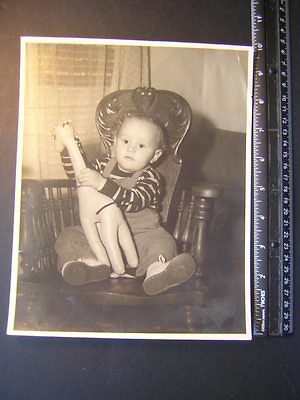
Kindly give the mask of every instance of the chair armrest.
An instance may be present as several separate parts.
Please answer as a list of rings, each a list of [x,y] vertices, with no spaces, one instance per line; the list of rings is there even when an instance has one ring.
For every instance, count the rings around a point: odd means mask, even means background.
[[[176,220],[173,232],[174,232],[174,236],[181,251],[185,252],[189,251],[193,256],[199,265],[202,264],[205,258],[205,249],[207,248],[206,244],[209,237],[209,231],[210,224],[214,210],[215,200],[222,195],[222,189],[216,186],[194,182],[181,182],[181,194],[176,214]]]
[[[22,184],[21,217],[20,226],[20,244],[19,248],[20,260],[20,265],[25,275],[30,275],[39,273],[56,267],[57,258],[54,250],[54,246],[57,236],[65,226],[73,225],[77,223],[78,219],[76,209],[75,182],[71,180],[41,180],[23,179]]]

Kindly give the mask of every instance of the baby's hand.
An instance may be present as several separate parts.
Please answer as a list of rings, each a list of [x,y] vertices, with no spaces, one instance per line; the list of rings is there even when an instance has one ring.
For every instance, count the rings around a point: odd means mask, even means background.
[[[65,122],[57,125],[54,129],[54,133],[53,135],[55,139],[55,146],[57,151],[60,152],[62,151],[69,141],[74,139],[74,130],[72,126],[69,121]]]
[[[106,181],[106,179],[98,172],[94,170],[87,168],[85,168],[79,172],[77,179],[80,185],[83,186],[88,186],[92,187],[97,190],[101,190],[104,185]]]

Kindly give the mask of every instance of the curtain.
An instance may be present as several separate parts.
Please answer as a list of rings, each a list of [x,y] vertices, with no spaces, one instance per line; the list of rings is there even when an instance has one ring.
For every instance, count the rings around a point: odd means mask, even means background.
[[[89,157],[94,159],[100,152],[100,141],[95,124],[95,113],[97,105],[103,96],[115,90],[132,88],[149,85],[149,61],[147,48],[129,46],[113,46],[78,44],[28,43],[26,51],[26,74],[24,124],[23,161],[23,177],[40,179],[65,178],[59,155],[55,150],[52,134],[53,127],[60,121],[68,119],[72,120],[77,133],[80,137]]]

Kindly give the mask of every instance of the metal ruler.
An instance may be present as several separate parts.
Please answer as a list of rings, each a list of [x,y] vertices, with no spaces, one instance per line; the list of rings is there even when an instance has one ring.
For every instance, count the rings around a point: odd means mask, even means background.
[[[262,1],[252,1],[252,38],[255,54],[253,137],[253,282],[253,332],[255,336],[281,335],[293,332],[293,250],[292,173],[291,121],[289,53],[288,0],[276,0]]]
[[[270,273],[269,304],[269,335],[284,335],[293,331],[293,226],[292,195],[293,191],[292,184],[292,142],[290,76],[289,23],[288,0],[269,0],[266,11],[267,35],[267,61],[270,70],[268,84],[269,135],[272,139],[269,144],[270,162],[269,174],[270,180],[269,202],[270,206],[270,238],[269,269]],[[277,32],[276,40],[273,40],[273,32]],[[276,174],[275,171],[274,165],[278,165]]]
[[[253,263],[254,267],[253,274],[253,334],[265,336],[267,331],[268,275],[268,174],[268,140],[266,76],[267,72],[266,63],[266,49],[265,22],[264,1],[254,0],[252,3],[252,41],[254,48],[254,78],[253,109],[253,200]]]

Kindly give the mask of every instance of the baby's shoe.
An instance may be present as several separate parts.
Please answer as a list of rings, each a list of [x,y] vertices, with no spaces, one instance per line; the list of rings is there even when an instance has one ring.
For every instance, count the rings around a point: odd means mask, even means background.
[[[154,263],[150,265],[147,271],[146,277],[143,283],[143,288],[145,292],[149,295],[155,295],[167,290],[172,287],[176,286],[184,282],[190,278],[194,273],[196,269],[196,265],[194,260],[190,254],[186,253],[182,253],[171,260],[167,262],[163,256],[159,255],[159,261]]]
[[[82,285],[93,282],[97,282],[105,280],[110,277],[111,270],[110,266],[105,264],[99,264],[98,260],[90,259],[80,259],[66,262],[62,269],[62,276],[65,282],[72,285]]]

